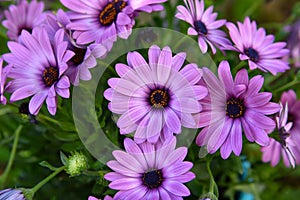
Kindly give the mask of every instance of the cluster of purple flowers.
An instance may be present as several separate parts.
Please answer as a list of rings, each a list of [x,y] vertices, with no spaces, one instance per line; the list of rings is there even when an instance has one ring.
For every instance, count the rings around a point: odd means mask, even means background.
[[[191,194],[189,190],[184,184],[195,178],[195,174],[190,171],[194,164],[184,160],[187,154],[187,147],[176,148],[176,135],[182,133],[182,127],[191,128],[202,128],[196,139],[197,145],[205,147],[210,155],[219,150],[222,158],[227,159],[233,152],[237,157],[242,153],[243,133],[248,141],[262,145],[263,161],[275,166],[279,161],[281,153],[286,166],[294,166],[300,163],[300,149],[298,145],[300,141],[300,103],[292,90],[283,94],[279,104],[271,101],[273,93],[260,91],[264,83],[264,76],[258,75],[250,78],[246,69],[239,70],[233,78],[229,61],[223,60],[218,67],[218,78],[209,68],[192,63],[185,65],[186,53],[182,52],[174,55],[169,47],[160,48],[154,44],[149,50],[147,62],[139,52],[131,52],[127,54],[127,64],[119,63],[114,67],[120,78],[111,78],[108,82],[110,87],[103,94],[109,102],[109,110],[120,115],[116,125],[120,128],[120,134],[134,133],[134,140],[124,139],[125,151],[113,151],[116,160],[110,161],[106,164],[114,171],[105,175],[105,179],[111,181],[109,188],[119,191],[113,199],[180,199]],[[70,98],[69,89],[71,85],[78,86],[81,80],[91,80],[89,69],[95,67],[98,59],[104,58],[111,50],[118,37],[125,39],[130,35],[138,13],[159,11],[163,9],[161,4],[167,0],[149,0],[145,1],[127,0],[61,0],[62,4],[72,11],[66,13],[59,9],[56,14],[43,11],[43,3],[21,0],[17,6],[13,5],[4,13],[6,18],[3,24],[8,30],[7,35],[12,41],[8,42],[10,53],[4,54],[3,59],[8,65],[2,69],[2,58],[0,62],[1,85],[0,90],[1,103],[6,104],[5,91],[11,94],[10,101],[17,101],[30,97],[29,110],[31,114],[37,115],[45,100],[50,114],[55,115],[57,108],[57,97]],[[289,69],[288,62],[281,59],[289,53],[285,42],[274,42],[274,35],[267,35],[264,28],[258,28],[256,22],[247,17],[236,25],[223,19],[217,21],[217,13],[213,13],[213,6],[205,9],[204,0],[184,0],[185,6],[178,6],[176,17],[190,24],[188,35],[197,36],[201,53],[208,53],[208,45],[214,55],[219,48],[223,53],[231,50],[239,53],[240,61],[247,60],[250,70],[258,69],[275,75]],[[225,25],[228,29],[230,38],[220,28]],[[269,115],[277,115],[276,120]]]
[[[44,6],[43,2],[20,0],[17,5],[12,5],[4,13],[6,19],[2,24],[8,29],[7,34],[9,39],[8,46],[10,53],[2,55],[5,62],[9,65],[5,67],[1,76],[1,103],[5,104],[6,102],[3,92],[5,91],[12,94],[10,100],[12,102],[17,101],[31,97],[29,104],[29,110],[32,115],[37,115],[45,100],[50,114],[55,115],[57,108],[57,97],[58,95],[64,98],[70,98],[69,88],[71,84],[78,86],[80,80],[90,80],[91,76],[90,69],[96,66],[98,58],[104,58],[111,49],[118,36],[122,38],[126,38],[130,35],[134,22],[134,18],[141,12],[150,12],[162,10],[163,8],[159,3],[167,0],[163,0],[141,1],[143,2],[114,0],[106,1],[80,1],[76,2],[63,0],[60,2],[72,11],[66,13],[60,9],[55,14],[49,11],[44,11]],[[10,81],[6,83],[8,77]]]

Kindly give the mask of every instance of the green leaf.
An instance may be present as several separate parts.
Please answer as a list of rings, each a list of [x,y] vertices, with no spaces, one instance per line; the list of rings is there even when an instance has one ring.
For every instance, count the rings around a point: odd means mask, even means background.
[[[76,130],[74,124],[75,123],[65,121],[60,123],[60,128],[64,131],[69,131],[67,132],[73,131],[71,132],[76,132]]]
[[[69,142],[73,141],[78,140],[78,135],[76,133],[66,132],[57,132],[55,133],[54,134],[54,135],[57,139],[62,141]]]
[[[9,113],[12,113],[12,110],[8,107],[2,107],[0,110],[0,116],[5,115]]]
[[[64,163],[62,164],[66,166],[68,162],[68,159],[66,155],[61,151],[60,152],[60,157],[62,163]]]

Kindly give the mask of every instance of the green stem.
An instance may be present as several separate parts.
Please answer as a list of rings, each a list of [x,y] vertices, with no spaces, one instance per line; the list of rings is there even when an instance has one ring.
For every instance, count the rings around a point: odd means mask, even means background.
[[[47,121],[54,123],[58,125],[60,125],[60,123],[56,120],[49,117],[40,113],[38,116],[40,118]]]
[[[103,175],[109,172],[107,171],[92,171],[86,170],[82,172],[84,175],[89,176],[95,176],[99,177],[100,176],[105,176]]]
[[[1,185],[0,183],[1,188],[4,187],[5,184],[7,180],[8,175],[11,169],[15,156],[18,144],[20,134],[23,126],[21,125],[16,129],[15,133],[15,137],[12,149],[8,163],[4,172],[0,179],[0,181]]]
[[[247,62],[246,61],[242,61],[237,65],[236,65],[233,69],[235,73],[235,74],[246,65],[247,65]]]
[[[170,29],[174,29],[173,26],[174,26],[173,22],[174,18],[173,16],[175,15],[175,11],[173,7],[172,6],[171,2],[168,2],[166,5],[167,16],[168,24],[168,28]]]
[[[210,159],[208,159],[206,163],[208,174],[209,172],[210,179],[210,183],[209,192],[213,194],[215,194],[216,191],[216,196],[218,196],[217,185],[214,179],[212,172],[210,168],[210,163],[211,165],[212,158]]]
[[[256,190],[255,186],[254,183],[250,184],[250,187],[253,193],[256,200],[260,200],[261,199],[258,193],[257,192],[257,188]]]
[[[19,108],[19,106],[15,104],[9,102],[8,101],[6,105],[9,106],[10,106],[14,108]]]
[[[243,19],[247,16],[251,16],[253,12],[255,12],[256,9],[260,6],[261,2],[262,1],[256,1],[251,4],[251,5],[244,13]]]
[[[33,195],[42,187],[47,183],[58,174],[64,170],[65,168],[65,166],[61,166],[63,167],[58,168],[51,174],[47,177],[32,188],[31,191]]]
[[[295,85],[300,84],[300,81],[299,81],[296,79],[291,82],[275,90],[274,89],[274,93],[275,93],[286,90],[291,87]]]

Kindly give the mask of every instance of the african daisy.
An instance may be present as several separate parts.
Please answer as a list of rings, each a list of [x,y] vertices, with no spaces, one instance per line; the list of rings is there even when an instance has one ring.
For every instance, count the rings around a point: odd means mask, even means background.
[[[70,94],[69,91],[70,83],[68,77],[64,73],[68,67],[67,63],[72,57],[75,54],[67,49],[67,43],[64,39],[64,32],[62,29],[56,32],[55,34],[53,43],[51,43],[48,35],[45,29],[38,27],[39,28],[34,28],[32,34],[31,34],[25,30],[22,31],[21,38],[22,43],[12,42],[8,42],[8,47],[11,52],[3,55],[4,60],[8,63],[13,65],[8,76],[12,79],[9,86],[9,90],[13,92],[10,99],[12,101],[17,101],[32,96],[32,97],[29,103],[29,110],[32,115],[37,115],[44,101],[46,100],[48,110],[53,116],[56,112],[57,108],[57,94],[65,98],[69,98]]]
[[[113,44],[116,40],[118,36],[125,39],[130,35],[135,22],[135,18],[138,12],[150,12],[160,10],[164,9],[160,4],[167,0],[145,0],[141,1],[133,0],[104,0],[100,1],[96,0],[80,0],[76,1],[70,0],[60,0],[62,4],[71,10],[70,17],[72,22],[67,27],[74,31],[74,37],[79,45],[95,42],[103,44],[107,47],[108,50],[111,50]]]
[[[191,191],[183,184],[190,181],[195,178],[195,174],[189,171],[193,166],[192,162],[183,161],[187,154],[187,147],[182,147],[175,149],[176,143],[175,137],[172,137],[172,139],[163,143],[153,144],[146,142],[139,145],[130,139],[126,138],[124,144],[126,152],[118,150],[114,151],[113,154],[116,160],[110,161],[106,164],[115,172],[111,172],[105,175],[104,178],[110,181],[109,188],[120,191],[114,196],[114,199],[130,200],[135,199],[143,200],[152,199],[172,200],[177,199],[182,199],[183,196],[189,196]]]
[[[9,6],[9,9],[4,11],[4,14],[6,18],[2,23],[4,27],[8,28],[7,35],[9,39],[17,41],[22,31],[22,30],[26,30],[31,33],[33,28],[40,26],[45,23],[46,19],[46,13],[42,10],[44,10],[44,3],[42,2],[37,2],[36,0],[32,0],[29,4],[26,0],[20,0],[17,5],[13,5]]]
[[[206,119],[200,121],[199,126],[205,127],[199,134],[195,142],[200,146],[207,145],[207,149],[210,154],[214,153],[220,148],[221,157],[226,160],[233,151],[236,156],[240,155],[242,148],[242,131],[243,129],[247,139],[252,142],[255,142],[262,146],[267,146],[269,142],[268,132],[272,131],[275,127],[275,122],[270,118],[266,116],[278,112],[280,108],[278,104],[269,102],[272,97],[272,93],[266,92],[259,92],[265,79],[260,75],[256,76],[249,80],[247,70],[245,69],[239,70],[234,81],[232,77],[229,64],[227,61],[222,61],[219,66],[218,71],[219,79],[207,68],[203,69],[203,77],[209,92],[209,102],[205,104],[203,111],[199,114]]]
[[[218,28],[222,27],[226,22],[224,19],[220,20],[216,20],[217,16],[217,13],[213,13],[213,6],[211,6],[204,11],[204,0],[184,0],[185,6],[187,7],[181,6],[177,6],[178,14],[177,12],[176,17],[184,21],[188,22],[191,26],[188,30],[188,35],[198,35],[198,40],[199,46],[203,54],[206,53],[208,49],[208,44],[211,48],[214,55],[216,52],[216,47],[222,50],[226,46],[231,45],[231,43],[226,37],[226,33]]]
[[[162,49],[155,45],[150,48],[148,53],[149,63],[146,62],[142,55],[136,52],[132,52],[128,53],[127,58],[128,65],[122,64],[117,64],[115,68],[120,78],[111,78],[108,82],[110,88],[105,91],[104,96],[110,101],[109,105],[109,109],[113,112],[121,115],[117,122],[118,127],[121,129],[121,134],[128,134],[135,131],[134,139],[138,144],[147,141],[154,143],[160,138],[165,139],[173,135],[173,133],[177,134],[181,133],[181,125],[190,128],[195,128],[197,124],[192,114],[199,113],[202,109],[202,105],[198,102],[208,94],[207,88],[195,84],[202,78],[202,70],[195,64],[189,64],[181,68],[187,55],[183,52],[173,56],[170,48],[166,47]]]
[[[232,47],[228,46],[228,50],[229,49],[239,52],[240,54],[239,56],[241,60],[248,60],[249,67],[252,70],[257,68],[265,72],[270,71],[274,76],[279,72],[283,72],[289,69],[288,62],[281,59],[290,52],[285,48],[286,44],[285,42],[274,42],[274,35],[266,35],[266,32],[264,28],[257,29],[257,25],[255,21],[250,21],[249,17],[246,17],[243,23],[239,22],[237,28],[233,23],[229,22],[226,25],[229,30],[229,34],[234,44]]]

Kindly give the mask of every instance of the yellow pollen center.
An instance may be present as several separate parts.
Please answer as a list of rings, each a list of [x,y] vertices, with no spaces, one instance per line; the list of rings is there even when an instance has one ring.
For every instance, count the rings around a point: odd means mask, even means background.
[[[163,108],[167,106],[169,101],[169,96],[167,91],[159,89],[155,90],[150,94],[150,101],[151,105],[155,107],[156,108]]]
[[[50,68],[46,68],[43,72],[42,76],[43,80],[46,85],[46,86],[50,87],[51,86],[57,81],[59,76],[59,72],[57,68],[55,67],[48,67]]]
[[[111,25],[116,19],[119,12],[120,12],[126,7],[127,3],[124,1],[119,0],[115,0],[112,2],[107,4],[100,13],[99,18],[99,22],[100,20],[101,25],[106,26]]]
[[[227,102],[226,111],[227,116],[229,116],[231,118],[237,118],[243,116],[244,112],[245,112],[245,108],[243,100],[236,98],[238,99],[234,98],[230,98]]]

